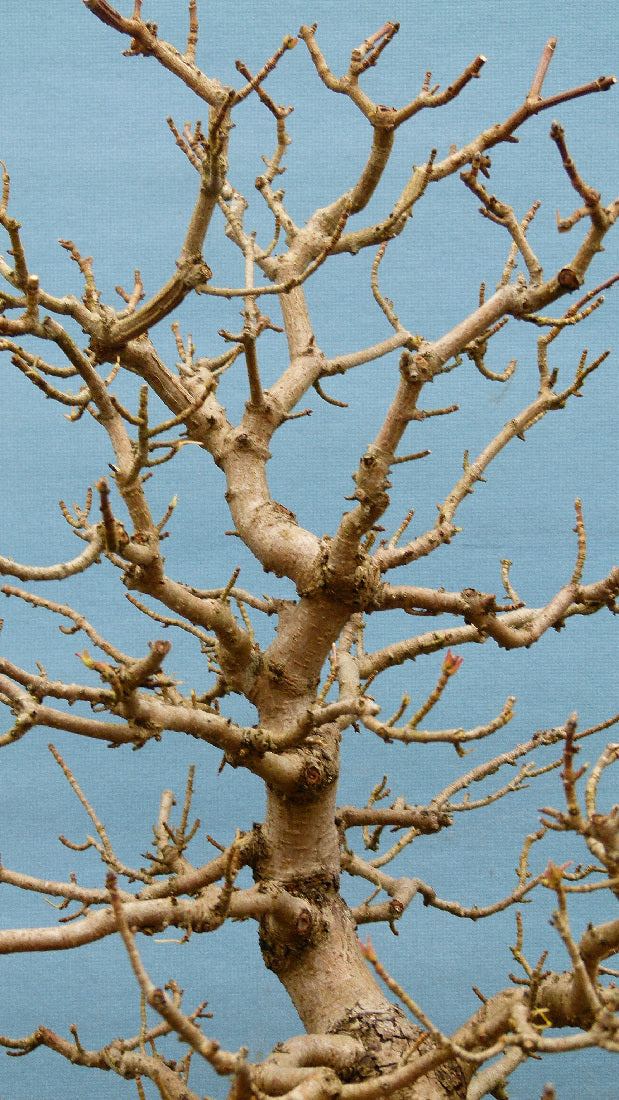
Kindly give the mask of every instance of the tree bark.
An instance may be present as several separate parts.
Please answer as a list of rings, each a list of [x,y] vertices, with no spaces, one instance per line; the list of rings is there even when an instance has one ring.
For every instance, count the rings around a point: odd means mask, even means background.
[[[335,821],[337,782],[339,766],[338,731],[331,728],[328,734],[324,730],[301,769],[297,792],[268,790],[266,815],[261,831],[260,854],[253,867],[256,880],[265,890],[275,894],[282,890],[307,901],[307,909],[293,921],[282,907],[261,921],[260,945],[265,965],[276,974],[290,996],[307,1033],[346,1034],[361,1042],[365,1053],[351,1065],[346,1081],[359,1081],[397,1069],[417,1041],[412,1057],[428,1052],[433,1045],[418,1026],[411,1023],[397,1005],[391,1004],[377,983],[362,954],[353,917],[340,892],[340,843]],[[452,1063],[438,1067],[433,1073],[396,1095],[403,1100],[464,1100],[467,1080],[459,1065]]]

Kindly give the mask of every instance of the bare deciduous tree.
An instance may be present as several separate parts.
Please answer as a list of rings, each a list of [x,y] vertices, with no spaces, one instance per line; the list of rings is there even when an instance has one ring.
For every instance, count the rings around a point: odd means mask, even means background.
[[[427,108],[438,108],[460,95],[485,64],[481,54],[442,92],[428,73],[417,96],[400,107],[386,107],[369,99],[362,78],[394,40],[399,25],[388,21],[351,52],[348,72],[336,77],[312,26],[285,40],[256,74],[239,61],[240,88],[228,88],[196,65],[197,4],[189,2],[189,33],[184,53],[160,38],[155,24],[142,20],[140,0],[127,18],[104,0],[83,0],[95,17],[129,39],[128,54],[154,58],[208,106],[208,124],[170,128],[197,175],[197,196],[174,273],[148,298],[138,273],[119,310],[101,299],[92,262],[70,241],[61,241],[82,274],[83,297],[55,296],[30,268],[4,171],[0,221],[10,240],[9,259],[1,259],[0,347],[32,384],[76,422],[91,417],[109,438],[112,475],[98,479],[83,505],[61,511],[83,547],[70,561],[37,567],[0,557],[4,594],[61,616],[68,634],[86,634],[81,682],[61,682],[0,657],[0,698],[15,718],[0,740],[5,750],[37,726],[137,749],[176,730],[262,780],[267,797],[262,823],[233,822],[235,837],[205,864],[190,862],[191,777],[178,824],[172,814],[173,794],[164,791],[147,868],[125,865],[67,763],[52,750],[97,831],[90,841],[108,870],[98,889],[1,867],[0,882],[57,899],[71,917],[48,927],[0,931],[0,953],[68,951],[113,934],[121,937],[145,1004],[141,1034],[92,1051],[43,1024],[27,1038],[1,1037],[15,1055],[46,1046],[77,1065],[112,1070],[143,1092],[148,1079],[167,1100],[198,1100],[188,1077],[191,1053],[228,1080],[233,1100],[285,1095],[293,1100],[372,1100],[397,1093],[412,1100],[499,1095],[506,1079],[529,1056],[596,1047],[619,1051],[618,998],[605,962],[619,949],[619,919],[592,922],[578,942],[571,929],[568,902],[572,894],[619,897],[619,811],[598,804],[598,782],[619,753],[610,743],[584,778],[574,762],[579,740],[604,727],[579,731],[576,715],[466,769],[419,806],[412,775],[408,802],[377,785],[363,806],[338,805],[340,742],[354,729],[384,745],[453,746],[460,756],[507,725],[515,700],[474,728],[428,729],[425,720],[462,662],[451,649],[485,641],[508,650],[531,646],[572,617],[615,608],[619,569],[584,584],[585,526],[577,500],[574,570],[545,606],[529,606],[517,595],[503,561],[503,593],[416,586],[413,565],[457,538],[458,509],[506,446],[579,394],[608,353],[582,356],[568,380],[560,379],[553,342],[597,309],[614,278],[585,290],[585,279],[619,211],[619,199],[607,206],[571,157],[563,128],[553,121],[550,136],[576,197],[574,211],[557,225],[580,236],[560,268],[546,275],[528,236],[538,205],[519,213],[490,191],[491,155],[535,115],[612,87],[608,77],[545,98],[542,88],[556,43],[547,42],[524,101],[507,117],[441,157],[436,150],[412,171],[396,201],[368,224],[363,215],[383,177],[400,127]],[[572,962],[562,974],[527,959],[521,915],[513,954],[522,974],[449,1035],[445,1035],[386,971],[358,926],[382,921],[393,927],[414,899],[459,918],[484,919],[547,890],[556,896],[553,925]],[[186,1006],[177,985],[157,989],[140,954],[138,933],[176,928],[194,937],[246,918],[258,923],[263,962],[278,976],[307,1029],[255,1065],[209,1036],[202,1007]],[[474,458],[467,456],[431,527],[410,535],[412,513],[388,526],[390,478],[423,468],[424,453],[399,453],[408,425],[453,412],[453,405],[427,410],[420,403],[428,384],[459,367],[505,382],[516,364],[498,373],[485,362],[488,344],[509,318],[538,328],[536,392]],[[379,284],[381,260],[436,184],[456,174],[506,241],[506,261],[495,290],[435,341],[410,331]],[[388,356],[382,384],[393,391],[380,430],[359,459],[350,507],[330,536],[307,529],[270,493],[267,471],[270,443],[280,427],[293,435],[309,390],[330,403],[329,379]],[[524,840],[514,888],[501,900],[474,907],[440,898],[430,882],[389,869],[402,853],[497,800],[510,797],[538,774],[531,754],[554,744],[561,768],[556,805],[543,809],[541,825]],[[175,578],[167,573],[160,544],[175,508],[153,515],[149,480],[190,442],[224,473],[233,531],[266,572],[293,582],[296,598],[252,594],[238,586],[238,571],[208,592]],[[355,184],[297,225],[278,183],[287,153],[289,108],[274,103],[265,80],[296,45],[308,51],[318,80],[367,119],[368,158]],[[186,688],[164,668],[171,644],[154,640],[146,653],[124,653],[79,611],[17,586],[74,577],[101,562],[117,573],[133,606],[162,626],[187,631],[202,649],[212,679],[205,690]],[[378,343],[328,358],[319,345],[306,295],[306,282],[332,258],[372,251],[371,292],[384,315],[385,337]],[[255,96],[274,120],[275,146],[255,184],[272,222],[272,241],[259,241],[227,163],[233,117]],[[164,362],[150,336],[191,294],[240,302],[240,331],[219,330],[226,350],[212,359],[171,321],[179,357],[175,367]],[[439,679],[424,703],[405,696],[389,718],[375,697],[383,672],[442,650]],[[208,236],[218,210],[245,269],[241,285],[220,285],[208,266]],[[569,870],[550,861],[534,874],[529,864],[550,829],[572,834],[577,860],[588,849],[592,863]],[[273,329],[287,339],[287,366],[268,390],[261,384],[261,336]],[[366,620],[399,611],[393,640],[373,650],[363,647]],[[219,401],[231,377],[246,389],[246,405],[236,424]],[[340,891],[342,873],[368,883],[370,898],[351,909]],[[158,1052],[155,1041],[173,1033],[191,1052],[178,1062]],[[225,713],[237,695],[253,704],[258,721],[247,726]],[[472,784],[496,775],[496,785],[474,801],[467,796]],[[255,622],[266,615],[276,625],[266,645]],[[148,410],[157,400],[168,410],[157,424]],[[253,872],[254,885],[238,885],[243,867]],[[264,311],[279,302],[278,324]]]

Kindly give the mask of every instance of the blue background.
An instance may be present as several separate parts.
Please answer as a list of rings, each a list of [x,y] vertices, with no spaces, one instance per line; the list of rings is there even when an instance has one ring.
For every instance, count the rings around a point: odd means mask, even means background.
[[[165,122],[206,117],[206,107],[151,60],[121,56],[128,43],[93,18],[78,0],[3,2],[1,14],[3,93],[0,152],[11,177],[11,213],[21,221],[29,265],[51,294],[83,293],[78,271],[56,240],[69,237],[93,262],[103,299],[117,304],[116,283],[130,290],[138,266],[148,295],[172,272],[196,194],[197,176],[176,147]],[[428,68],[443,88],[480,52],[489,59],[480,76],[449,107],[423,113],[398,132],[392,166],[362,223],[385,214],[415,164],[507,116],[524,98],[548,36],[558,35],[558,48],[544,88],[546,95],[587,81],[616,68],[617,30],[603,3],[380,3],[315,0],[277,4],[214,1],[200,5],[199,65],[232,85],[238,56],[255,72],[288,33],[317,20],[319,41],[335,73],[346,70],[351,49],[389,18],[402,20],[400,33],[363,85],[376,101],[399,106],[415,96]],[[393,580],[501,591],[500,558],[513,559],[512,582],[527,604],[541,605],[570,577],[575,557],[573,497],[582,497],[589,546],[585,582],[605,575],[616,556],[616,359],[589,380],[583,396],[511,445],[459,512],[463,531],[453,543]],[[517,715],[504,732],[460,762],[452,749],[375,745],[368,734],[347,733],[340,802],[363,801],[384,773],[394,793],[423,804],[463,770],[578,711],[584,727],[616,712],[617,635],[608,613],[545,636],[530,652],[500,653],[491,643],[463,650],[466,661],[427,725],[474,726],[497,714],[509,693],[518,696]],[[134,754],[54,733],[52,738],[100,815],[120,858],[138,867],[151,843],[161,789],[171,787],[181,802],[189,763],[197,763],[195,809],[202,825],[189,857],[200,863],[210,854],[205,831],[224,843],[263,815],[262,788],[253,777],[218,769],[221,754],[172,734]],[[73,556],[79,550],[58,509],[56,498],[83,503],[87,486],[106,472],[111,454],[92,420],[71,424],[12,368],[5,355],[1,376],[1,553],[42,565]],[[508,251],[505,235],[478,214],[474,198],[455,177],[430,189],[403,236],[391,244],[381,270],[381,285],[407,327],[434,340],[475,307],[480,280],[494,287]],[[459,474],[464,448],[473,455],[536,394],[535,329],[511,322],[494,342],[487,365],[499,371],[515,356],[519,368],[507,385],[487,383],[468,362],[423,394],[437,406],[459,402],[460,413],[410,428],[403,450],[432,449],[431,458],[394,470],[390,530],[414,507],[413,532],[424,531]],[[359,455],[382,421],[397,379],[397,355],[325,384],[328,393],[350,404],[344,411],[312,399],[313,415],[284,427],[274,442],[269,472],[272,495],[318,535],[335,530]],[[139,1030],[139,999],[122,946],[111,939],[74,952],[0,960],[0,1033],[23,1036],[43,1022],[65,1036],[76,1021],[83,1046],[95,1048]],[[142,939],[143,957],[155,982],[180,981],[188,1010],[205,997],[216,1016],[206,1029],[230,1050],[247,1043],[252,1058],[301,1028],[284,992],[261,964],[254,927],[250,921],[180,945]],[[489,995],[507,985],[516,928],[513,911],[475,925],[414,904],[401,921],[399,939],[378,927],[369,929],[382,959],[441,1028],[450,1031],[477,1009],[472,982]],[[50,732],[39,728],[1,755],[0,849],[7,868],[100,886],[105,872],[96,854],[77,855],[58,844],[58,833],[80,842],[93,828],[46,748]],[[294,103],[285,185],[290,211],[301,222],[353,182],[367,155],[368,127],[349,101],[325,92],[301,43],[268,79],[275,102]],[[561,803],[556,771],[531,789],[512,796],[407,851],[393,873],[419,875],[445,898],[486,904],[511,891],[522,838],[537,827],[539,806]],[[149,484],[155,515],[178,493],[179,502],[165,549],[170,574],[202,588],[222,585],[240,564],[242,587],[288,596],[288,584],[264,577],[240,545],[222,534],[231,525],[222,497],[222,478],[203,452],[189,446]],[[578,205],[548,135],[552,114],[545,113],[520,131],[521,144],[494,151],[491,189],[523,215],[536,197],[543,202],[530,236],[548,273],[570,258],[579,232],[558,237],[553,221]],[[328,263],[306,289],[318,340],[328,357],[377,342],[390,333],[369,289],[370,253]],[[63,585],[41,585],[36,590],[81,610],[116,645],[139,656],[159,630],[127,605],[112,567],[102,565]],[[1,1100],[134,1096],[117,1077],[73,1068],[48,1051],[19,1059],[0,1058]],[[616,91],[559,106],[556,112],[583,177],[612,200],[617,150]],[[3,653],[28,668],[41,659],[52,677],[84,678],[73,653],[87,641],[59,634],[57,618],[14,601],[4,602]],[[553,1079],[560,1099],[610,1100],[616,1089],[611,1056],[590,1052],[526,1065],[509,1089],[512,1100],[531,1100]],[[252,183],[275,144],[272,119],[251,100],[235,113],[230,179],[252,202],[246,220],[266,243],[272,232]],[[567,385],[585,345],[593,358],[611,345],[616,323],[616,289],[601,311],[551,345],[551,362]],[[185,304],[178,319],[203,356],[221,352],[218,328],[238,328],[238,304],[202,297]],[[407,689],[418,707],[437,679],[441,656],[387,675],[380,701],[387,717]],[[524,946],[531,963],[550,945],[549,965],[561,970],[568,962],[548,923],[553,897],[541,891],[523,913],[530,923]],[[51,924],[56,916],[42,897],[0,889],[0,919],[4,927]],[[243,261],[224,240],[219,218],[204,249],[216,283],[240,285]],[[199,692],[209,681],[196,644],[180,633],[166,666]],[[143,16],[158,21],[160,36],[185,49],[186,4],[145,0]],[[269,386],[286,363],[284,337],[267,334],[260,346],[262,381]],[[553,837],[531,861],[536,872],[552,857],[587,861],[586,848]],[[247,396],[240,360],[219,393],[236,420]],[[381,645],[410,627],[394,614],[368,626],[367,648]],[[196,1066],[189,1083],[197,1091],[224,1096],[227,1087]],[[614,273],[612,237],[587,285]],[[154,339],[171,366],[178,356],[166,324]],[[574,901],[574,932],[579,935],[593,910]],[[254,721],[253,712],[232,700],[230,713],[239,722]],[[601,788],[606,812],[616,797],[608,775]],[[613,730],[580,753],[594,760]],[[134,404],[135,385],[119,380],[117,393]],[[274,624],[255,622],[257,635],[266,644]],[[344,881],[345,895],[354,903],[365,891]],[[275,299],[263,305],[276,320]],[[602,903],[599,918],[614,916]]]

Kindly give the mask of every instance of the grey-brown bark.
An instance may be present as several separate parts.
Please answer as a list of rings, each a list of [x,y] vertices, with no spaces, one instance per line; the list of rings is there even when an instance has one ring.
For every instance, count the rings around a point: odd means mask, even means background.
[[[117,858],[102,824],[59,753],[53,752],[96,827],[95,845],[111,873],[98,890],[0,868],[0,882],[82,905],[71,921],[54,927],[0,931],[0,953],[70,949],[116,933],[122,937],[142,995],[162,1020],[141,1036],[91,1052],[42,1026],[26,1039],[1,1039],[14,1052],[47,1046],[74,1062],[153,1082],[165,1100],[195,1100],[182,1071],[146,1049],[146,1040],[174,1033],[231,1083],[232,1100],[287,1094],[291,1100],[367,1100],[392,1094],[414,1100],[476,1099],[495,1089],[528,1055],[597,1046],[619,1050],[617,991],[603,979],[605,963],[619,948],[619,921],[592,925],[577,944],[568,920],[567,893],[590,885],[551,863],[536,875],[529,870],[529,852],[550,828],[579,835],[596,861],[597,888],[619,895],[618,814],[598,806],[599,778],[617,758],[617,745],[607,746],[590,772],[583,802],[574,765],[577,735],[575,717],[473,767],[423,807],[396,802],[379,808],[380,784],[366,806],[337,808],[341,737],[354,725],[384,741],[426,744],[480,742],[510,722],[514,701],[473,729],[423,729],[423,722],[461,663],[449,647],[490,640],[505,649],[527,647],[571,617],[615,608],[619,570],[584,585],[586,543],[581,504],[576,502],[576,564],[558,592],[539,608],[521,602],[502,563],[505,595],[389,582],[388,571],[416,562],[457,537],[457,510],[505,447],[577,395],[606,356],[580,360],[572,381],[559,389],[547,348],[565,328],[588,318],[606,286],[580,290],[619,212],[619,200],[606,205],[573,164],[561,126],[550,132],[580,205],[560,229],[584,222],[583,236],[560,268],[547,277],[526,236],[537,207],[522,218],[486,189],[492,147],[508,141],[527,119],[562,102],[611,88],[613,77],[543,98],[542,88],[555,42],[545,48],[524,103],[509,116],[439,161],[435,152],[412,172],[398,199],[374,225],[359,219],[386,171],[399,128],[426,107],[438,107],[459,95],[485,64],[480,54],[443,93],[431,88],[429,73],[418,96],[399,109],[371,102],[358,81],[398,33],[390,21],[353,50],[348,74],[334,76],[310,26],[299,31],[321,82],[349,99],[369,122],[369,153],[357,182],[297,227],[274,185],[288,145],[286,110],[273,103],[262,83],[296,41],[287,38],[256,76],[237,63],[246,85],[230,90],[196,67],[197,7],[191,1],[185,54],[158,38],[156,27],[142,19],[140,0],[127,18],[104,0],[83,0],[98,19],[131,39],[129,52],[155,58],[208,105],[209,126],[171,130],[199,177],[197,196],[175,270],[144,305],[140,277],[121,311],[101,302],[90,261],[64,241],[84,280],[84,297],[53,297],[30,270],[17,222],[9,212],[9,179],[5,170],[0,222],[10,238],[11,260],[0,259],[0,271],[10,288],[1,298],[0,347],[36,388],[72,410],[73,421],[89,410],[110,439],[113,489],[104,477],[94,485],[101,517],[92,514],[92,490],[85,506],[62,512],[86,549],[54,566],[27,566],[0,557],[0,573],[28,583],[72,577],[102,560],[118,571],[134,605],[166,626],[180,625],[200,641],[214,681],[202,694],[186,689],[164,670],[169,644],[158,640],[141,656],[126,655],[74,609],[6,584],[3,593],[65,617],[99,654],[78,653],[90,676],[85,684],[57,682],[0,657],[0,697],[15,717],[0,743],[6,747],[39,725],[134,748],[174,730],[222,751],[225,763],[260,776],[266,788],[266,817],[205,865],[193,866],[187,855],[191,779],[179,826],[171,822],[172,792],[164,792],[148,869],[128,868]],[[444,1035],[380,967],[370,944],[360,944],[358,926],[377,920],[393,925],[417,894],[428,905],[474,920],[519,903],[538,887],[555,892],[555,927],[570,957],[570,970],[559,976],[526,962],[521,941],[513,951],[526,977],[492,998],[451,1037]],[[440,506],[435,524],[403,542],[411,514],[379,544],[395,466],[419,456],[397,453],[409,425],[453,410],[422,408],[428,385],[466,360],[488,378],[509,378],[485,367],[487,344],[508,317],[539,326],[537,393],[464,468]],[[211,932],[229,918],[256,920],[264,962],[281,980],[307,1031],[255,1066],[208,1038],[177,992],[155,989],[141,961],[135,934],[179,927],[188,935]],[[510,242],[498,289],[435,340],[406,329],[378,285],[379,268],[389,240],[401,234],[429,187],[457,172]],[[383,869],[416,837],[447,828],[472,783],[524,761],[480,806],[521,788],[534,772],[527,758],[541,746],[561,743],[564,810],[547,807],[540,832],[526,839],[513,891],[498,903],[471,908],[439,898],[431,884]],[[330,536],[305,528],[287,506],[273,499],[267,471],[273,435],[293,417],[312,386],[324,397],[320,382],[395,352],[399,358],[383,423],[359,459],[349,509]],[[292,581],[295,599],[252,595],[232,581],[207,593],[169,576],[160,544],[175,505],[159,520],[150,509],[147,481],[161,461],[171,461],[189,440],[225,473],[227,503],[235,532],[266,572]],[[303,284],[332,256],[378,246],[370,286],[391,330],[379,344],[328,360],[317,339]],[[274,241],[264,248],[244,225],[248,200],[236,190],[227,161],[234,111],[255,94],[275,119],[277,145],[256,185],[274,220]],[[192,294],[241,299],[243,323],[240,333],[219,332],[230,347],[218,358],[196,357],[192,341],[174,328],[180,363],[172,370],[158,354],[151,331]],[[368,686],[383,672],[420,655],[446,650],[435,689],[406,721],[410,698],[387,720]],[[244,257],[244,285],[219,287],[202,253],[217,209],[226,217],[226,234]],[[260,336],[273,325],[260,310],[271,294],[279,300],[289,362],[267,390],[260,378]],[[429,628],[367,653],[363,641],[366,618],[398,609]],[[247,372],[245,412],[235,424],[218,398],[225,371],[237,358]],[[344,870],[383,894],[349,910],[340,890]],[[254,726],[236,724],[219,705],[235,692],[257,708]],[[134,408],[124,407],[112,388],[116,368],[141,381]],[[278,623],[270,642],[256,643],[250,616],[265,613]],[[65,357],[59,369],[18,341],[32,337]],[[168,419],[153,426],[147,405],[150,391],[164,403]],[[354,851],[347,829],[365,827],[364,854]],[[580,297],[555,317],[541,312],[576,292]],[[578,1028],[578,1036],[546,1037],[545,1028]],[[252,868],[254,886],[236,886],[241,867]],[[57,379],[77,378],[78,394],[60,389]],[[128,521],[117,518],[115,493],[125,503]],[[412,1020],[389,999],[393,993],[411,1010]],[[384,851],[383,829],[398,832]],[[74,321],[85,335],[84,347],[76,341]]]

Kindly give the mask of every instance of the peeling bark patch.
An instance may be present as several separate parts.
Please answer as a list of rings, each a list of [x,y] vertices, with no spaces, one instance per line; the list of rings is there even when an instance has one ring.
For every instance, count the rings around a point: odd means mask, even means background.
[[[361,1042],[366,1052],[364,1056],[356,1061],[348,1077],[340,1076],[348,1081],[358,1081],[391,1072],[400,1066],[406,1059],[412,1043],[416,1043],[423,1034],[423,1029],[409,1021],[398,1005],[391,1005],[387,1011],[370,1010],[359,1004],[347,1012],[330,1032],[336,1034],[347,1034]],[[454,1062],[439,1067],[428,1076],[436,1078],[452,1100],[463,1100],[466,1093],[465,1078],[459,1065]],[[391,1100],[402,1100],[423,1097],[418,1081],[417,1086],[394,1093]],[[426,1053],[433,1048],[432,1040],[425,1038],[416,1049],[418,1054]]]
[[[306,918],[297,920],[294,926],[287,929],[288,935],[285,935],[280,920],[273,929],[271,919],[267,918],[260,923],[259,942],[265,965],[279,975],[299,959],[308,948],[315,947],[324,936],[328,934],[328,920],[315,918],[308,907]],[[295,897],[305,899],[314,910],[324,908],[328,901],[339,889],[339,877],[326,873],[280,883],[280,888]]]

